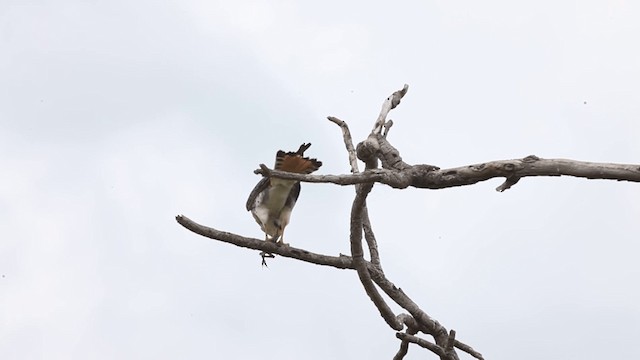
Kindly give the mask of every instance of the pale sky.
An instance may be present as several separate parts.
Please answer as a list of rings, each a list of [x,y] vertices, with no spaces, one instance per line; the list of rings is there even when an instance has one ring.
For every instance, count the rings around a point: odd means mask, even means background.
[[[245,236],[264,237],[243,204],[259,177],[252,172],[262,163],[272,166],[277,150],[295,150],[303,142],[313,143],[307,154],[325,163],[317,174],[347,174],[350,168],[339,128],[325,119],[330,114],[348,122],[356,142],[367,137],[384,99],[407,82],[410,91],[389,117],[396,123],[388,137],[408,163],[429,163],[443,168],[530,155],[601,162],[640,163],[640,3],[632,1],[541,1],[526,4],[510,1],[349,2],[241,1],[3,1],[0,5],[0,359],[391,359],[400,344],[361,288],[356,272],[316,266],[279,256],[262,269],[258,253],[198,236],[177,225],[173,217],[181,213],[200,223]],[[378,184],[367,200],[386,275],[432,316],[489,359],[638,359],[640,331],[640,231],[640,183],[563,178],[525,178],[505,193],[494,192],[502,178],[462,188],[439,190],[397,190]],[[348,230],[353,187],[305,183],[286,234],[290,245],[330,255],[349,252]],[[406,359],[437,358],[413,345]]]

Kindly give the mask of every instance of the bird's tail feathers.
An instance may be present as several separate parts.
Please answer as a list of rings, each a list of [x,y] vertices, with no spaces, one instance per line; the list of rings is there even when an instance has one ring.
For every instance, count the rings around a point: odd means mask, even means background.
[[[304,153],[311,145],[310,143],[303,143],[296,152],[285,152],[281,150],[277,151],[275,166],[273,167],[277,170],[298,173],[309,174],[317,170],[322,166],[322,162],[314,158],[303,157]]]

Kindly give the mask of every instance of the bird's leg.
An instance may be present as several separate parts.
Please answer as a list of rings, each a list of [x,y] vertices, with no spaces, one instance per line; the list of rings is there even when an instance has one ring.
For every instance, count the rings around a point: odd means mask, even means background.
[[[275,256],[271,253],[266,252],[261,250],[260,255],[262,258],[262,266],[266,266],[268,268],[266,261],[266,258],[274,258]],[[270,238],[266,232],[265,235],[265,242],[274,242],[274,237],[272,237]]]
[[[289,246],[289,244],[284,242],[284,228],[282,228],[280,232],[280,234],[278,238],[278,243],[279,243],[285,246]]]
[[[272,254],[270,253],[262,252],[260,253],[260,254],[262,258],[262,266],[266,266],[268,269],[268,266],[266,262],[266,258],[273,258],[276,257]]]

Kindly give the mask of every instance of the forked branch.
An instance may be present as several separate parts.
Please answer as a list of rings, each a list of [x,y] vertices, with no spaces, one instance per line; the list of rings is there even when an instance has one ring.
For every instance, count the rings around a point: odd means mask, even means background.
[[[317,183],[331,183],[341,185],[355,185],[356,193],[352,207],[350,233],[351,256],[342,255],[334,256],[313,253],[306,250],[242,236],[200,225],[181,215],[175,218],[184,227],[200,235],[239,246],[311,263],[343,269],[356,270],[366,292],[388,325],[396,331],[396,337],[401,340],[400,347],[393,360],[403,359],[412,343],[429,350],[444,360],[458,360],[456,348],[478,359],[483,360],[482,355],[471,347],[457,340],[455,331],[449,331],[424,311],[401,289],[395,286],[385,275],[381,263],[376,239],[368,215],[366,200],[375,182],[402,189],[409,187],[437,189],[469,185],[495,178],[505,178],[504,182],[495,189],[501,192],[515,185],[521,178],[539,176],[570,176],[591,179],[608,179],[621,181],[640,182],[640,165],[586,162],[563,159],[543,159],[533,155],[520,159],[500,160],[448,169],[441,169],[435,166],[423,164],[411,165],[403,161],[398,150],[388,142],[387,137],[393,122],[387,119],[388,113],[397,106],[409,90],[407,85],[395,92],[384,101],[379,115],[370,134],[355,147],[347,123],[335,117],[327,117],[341,128],[352,174],[344,175],[305,175],[272,170],[262,164],[253,172],[266,176]],[[380,293],[380,288],[390,299],[407,312],[396,315]],[[363,234],[369,250],[370,261],[364,258]],[[359,172],[357,158],[365,163],[365,172]],[[423,339],[419,332],[433,337],[434,342]]]

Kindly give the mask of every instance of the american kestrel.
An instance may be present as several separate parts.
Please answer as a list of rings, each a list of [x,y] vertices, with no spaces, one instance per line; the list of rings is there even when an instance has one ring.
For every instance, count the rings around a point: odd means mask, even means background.
[[[283,243],[283,233],[290,220],[291,213],[300,193],[301,186],[299,181],[265,177],[259,181],[250,194],[246,204],[246,209],[251,212],[256,221],[265,233],[265,241],[279,242]],[[310,143],[303,143],[296,152],[285,152],[281,150],[277,151],[274,169],[282,171],[305,174],[309,174],[321,168],[322,162],[314,158],[303,157],[304,153],[311,145]]]

